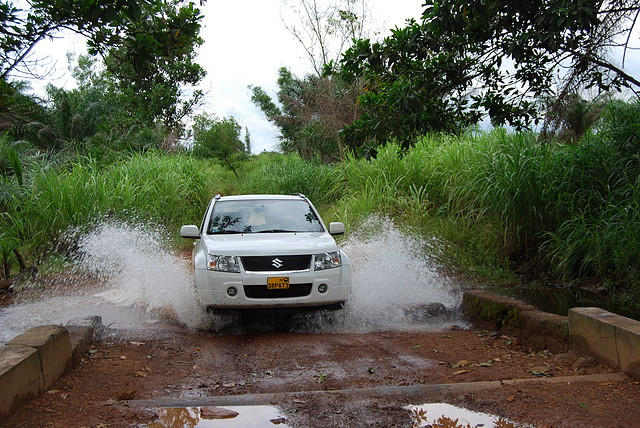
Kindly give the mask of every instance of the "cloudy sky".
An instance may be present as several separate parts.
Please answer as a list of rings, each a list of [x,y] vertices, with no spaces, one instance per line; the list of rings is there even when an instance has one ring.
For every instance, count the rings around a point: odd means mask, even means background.
[[[205,41],[199,50],[199,62],[208,73],[200,87],[206,92],[205,102],[198,110],[222,117],[234,116],[243,128],[248,127],[251,136],[253,153],[277,149],[277,131],[251,102],[248,85],[260,86],[272,96],[276,93],[277,70],[281,67],[288,67],[297,77],[302,77],[312,69],[302,47],[286,29],[281,19],[282,8],[287,13],[285,1],[296,4],[297,0],[250,0],[236,1],[208,0],[202,9],[204,17],[201,35]],[[421,15],[423,0],[368,0],[376,29],[383,36],[388,34],[390,28],[403,26],[407,18],[417,18]],[[50,79],[33,83],[36,92],[50,82],[59,87],[72,88],[75,82],[67,73],[66,51],[84,52],[84,41],[73,37],[61,37],[37,46],[41,55],[50,54],[55,61],[55,70]],[[635,76],[640,75],[640,51],[632,50],[627,53],[627,60],[624,68]],[[613,62],[620,64],[623,52],[612,52]],[[637,50],[640,38],[633,36],[633,45]]]
[[[205,17],[202,33],[205,42],[200,51],[200,62],[209,73],[201,87],[208,93],[203,109],[221,116],[234,116],[243,126],[247,126],[251,135],[253,152],[258,153],[275,148],[277,143],[277,131],[251,102],[248,85],[260,86],[271,95],[275,97],[278,68],[288,67],[296,76],[301,77],[312,70],[302,47],[285,28],[281,18],[282,0],[249,0],[233,2],[216,0],[209,0],[202,9]],[[422,11],[422,0],[368,0],[377,23],[384,30],[403,25],[407,18],[418,18]]]
[[[286,29],[281,18],[282,9],[286,4],[281,0],[250,0],[236,1],[208,0],[201,9],[204,17],[201,35],[205,41],[199,50],[199,62],[208,73],[200,87],[206,92],[205,103],[198,109],[221,117],[234,116],[243,127],[247,127],[251,136],[253,153],[276,149],[278,141],[276,128],[269,123],[258,108],[251,103],[249,85],[260,86],[271,95],[275,97],[278,68],[288,67],[299,78],[312,70],[302,47]],[[67,73],[66,51],[81,53],[85,51],[83,40],[69,35],[41,43],[38,47],[39,55],[51,55],[55,69],[50,78],[33,84],[34,90],[40,91],[48,82],[58,87],[72,88],[75,82]],[[407,18],[417,18],[421,15],[423,0],[368,0],[376,28],[383,35],[388,34],[388,29],[404,25]]]

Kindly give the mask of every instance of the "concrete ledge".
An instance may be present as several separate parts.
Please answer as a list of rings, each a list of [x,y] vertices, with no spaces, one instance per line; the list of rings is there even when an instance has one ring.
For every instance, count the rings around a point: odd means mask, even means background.
[[[19,345],[0,346],[0,392],[0,421],[6,417],[22,403],[35,396],[43,390],[44,382],[37,350],[31,347]]]
[[[640,380],[640,322],[635,320],[612,313],[599,308],[588,307],[586,308],[572,308],[569,312],[569,344],[571,349],[593,355],[603,363],[611,367],[622,371],[636,380]]]
[[[48,325],[35,327],[7,342],[6,345],[22,345],[31,347],[37,350],[44,382],[43,390],[48,389],[66,370],[70,368],[72,349],[68,330],[62,326],[56,325]]]
[[[22,404],[31,398],[47,390],[72,366],[72,354],[78,357],[86,350],[93,338],[94,332],[101,324],[101,317],[89,317],[75,324],[69,325],[69,329],[59,325],[52,325],[35,327],[7,342],[4,346],[0,346],[0,421],[6,418]]]
[[[466,315],[475,323],[493,328],[507,331],[511,334],[523,338],[527,344],[533,348],[547,349],[553,352],[562,352],[568,345],[568,321],[567,317],[540,311],[535,307],[518,300],[482,290],[471,290],[464,293],[462,307]]]

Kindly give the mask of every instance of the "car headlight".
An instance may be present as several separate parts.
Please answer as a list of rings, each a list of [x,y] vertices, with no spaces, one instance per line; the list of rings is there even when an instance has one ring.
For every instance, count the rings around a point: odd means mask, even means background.
[[[236,256],[209,255],[208,255],[207,260],[207,269],[213,271],[231,272],[240,273],[240,267],[238,259]]]
[[[315,255],[315,265],[314,263],[315,270],[319,270],[335,268],[342,266],[339,250],[335,252],[331,252],[318,254]]]

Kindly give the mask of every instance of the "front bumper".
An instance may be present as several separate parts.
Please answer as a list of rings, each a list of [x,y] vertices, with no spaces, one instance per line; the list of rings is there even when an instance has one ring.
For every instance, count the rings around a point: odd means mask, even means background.
[[[231,273],[212,271],[196,268],[195,273],[196,296],[200,304],[208,309],[218,310],[233,309],[301,308],[322,307],[342,304],[349,298],[351,291],[351,265],[345,264],[338,268],[315,271],[311,270],[283,272],[251,272]],[[267,290],[267,279],[274,277],[288,277],[290,286],[288,290]]]

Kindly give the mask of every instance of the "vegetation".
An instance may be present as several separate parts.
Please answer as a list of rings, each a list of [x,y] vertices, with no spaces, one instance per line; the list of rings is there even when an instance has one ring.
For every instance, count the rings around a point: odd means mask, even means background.
[[[2,54],[0,68],[0,281],[47,260],[51,251],[73,258],[76,238],[103,220],[134,221],[155,225],[177,246],[179,225],[198,222],[209,199],[217,193],[303,193],[318,205],[328,220],[342,220],[351,230],[372,215],[382,214],[438,243],[437,256],[453,271],[496,281],[515,280],[515,275],[566,282],[595,281],[631,305],[639,306],[640,288],[640,102],[615,101],[608,90],[639,85],[637,81],[606,60],[600,52],[621,33],[627,35],[638,7],[633,1],[581,2],[430,1],[421,20],[395,30],[384,41],[356,40],[339,64],[331,61],[320,69],[330,51],[311,54],[316,73],[298,79],[286,68],[280,69],[276,101],[258,87],[252,88],[253,101],[280,130],[282,152],[250,156],[250,136],[233,117],[195,116],[190,130],[185,123],[199,99],[199,92],[185,98],[185,88],[198,82],[205,72],[194,62],[201,17],[194,3],[175,0],[132,2],[123,0],[115,2],[56,0],[52,2],[33,1],[26,12],[0,0]],[[16,78],[33,44],[64,27],[88,35],[91,56],[78,56],[73,72],[79,86],[71,91],[49,86],[45,100],[26,94],[27,85]],[[351,9],[329,9],[333,27],[321,26],[322,12],[306,24],[320,32],[329,28],[355,31],[358,18]],[[479,131],[474,127],[485,113],[497,124],[510,123],[516,130]],[[570,66],[565,83],[555,86],[551,77],[559,64]],[[545,120],[542,133],[524,129],[531,120]],[[598,98],[583,99],[585,86],[603,92]],[[511,74],[500,67],[502,60],[516,61]],[[315,0],[299,0],[303,9],[316,6]],[[364,2],[347,0],[343,4],[351,8]],[[517,6],[521,12],[516,20],[510,11]]]
[[[348,82],[362,80],[366,89],[359,97],[363,115],[345,130],[346,145],[358,146],[371,139],[380,144],[394,137],[407,147],[427,132],[462,132],[487,114],[495,126],[507,124],[523,130],[532,123],[542,120],[544,112],[556,113],[568,98],[585,89],[607,92],[627,87],[639,89],[640,81],[617,66],[607,56],[614,45],[626,53],[640,7],[637,2],[628,0],[601,1],[597,0],[575,1],[538,0],[532,1],[490,0],[434,0],[426,2],[421,22],[412,21],[405,28],[397,28],[381,42],[358,40],[345,54],[340,64],[340,76]],[[554,114],[546,116],[545,127],[553,128]],[[563,82],[557,82],[557,75],[565,76]],[[549,98],[555,99],[551,104],[541,102]]]
[[[3,276],[8,277],[18,261],[14,256],[17,252],[31,264],[36,264],[59,244],[70,245],[78,235],[93,227],[101,220],[139,221],[150,225],[163,226],[169,230],[168,238],[176,238],[179,225],[193,222],[202,215],[202,207],[217,193],[226,191],[222,184],[228,174],[220,166],[187,156],[177,155],[169,157],[157,152],[127,156],[108,165],[86,158],[56,166],[50,162],[28,167],[22,185],[14,172],[0,177],[0,254],[4,268]],[[71,248],[58,248],[64,252]]]
[[[241,127],[233,117],[228,118],[218,119],[214,116],[203,113],[195,117],[193,126],[194,136],[194,146],[192,151],[196,156],[208,158],[217,158],[223,161],[232,171],[238,179],[238,174],[236,170],[235,164],[239,156],[244,154],[245,150],[245,146],[240,139],[240,133]]]
[[[4,48],[0,58],[0,131],[8,131],[16,139],[27,140],[43,149],[81,148],[91,150],[95,147],[116,145],[116,151],[140,140],[138,133],[148,135],[142,148],[157,147],[167,150],[175,147],[183,131],[182,119],[190,113],[202,96],[201,91],[191,91],[188,97],[185,89],[198,83],[206,73],[194,60],[197,48],[204,41],[199,37],[201,15],[193,3],[180,0],[114,1],[80,1],[56,0],[24,2],[28,8],[22,9],[12,2],[0,1],[0,44]],[[38,78],[39,62],[30,55],[35,45],[44,38],[54,36],[63,28],[85,35],[91,57],[80,57],[74,73],[80,88],[68,91],[54,88],[49,89],[52,106],[46,106],[44,100],[23,95],[27,86],[19,79]]]
[[[5,278],[18,269],[20,263],[38,264],[52,247],[51,243],[65,243],[64,251],[74,250],[64,239],[72,230],[80,232],[103,219],[141,219],[165,227],[176,240],[179,225],[197,222],[208,199],[217,193],[303,193],[317,203],[329,221],[339,220],[354,228],[372,214],[384,213],[398,222],[440,242],[438,257],[453,270],[495,281],[513,280],[513,271],[548,280],[574,281],[595,280],[610,287],[612,292],[631,296],[640,294],[640,243],[636,237],[640,221],[640,132],[640,103],[611,102],[606,108],[595,132],[588,133],[578,145],[544,144],[531,132],[510,133],[500,128],[491,132],[471,132],[461,136],[427,134],[408,150],[393,142],[380,148],[375,158],[365,159],[349,155],[343,163],[331,164],[303,160],[297,155],[263,154],[238,163],[239,181],[221,163],[184,154],[167,155],[157,151],[122,156],[108,163],[84,157],[69,160],[31,151],[28,147],[3,139],[0,154],[0,246]]]
[[[383,213],[427,236],[436,236],[442,243],[440,258],[454,270],[494,281],[514,281],[514,272],[532,278],[570,282],[595,281],[608,286],[614,295],[621,292],[627,296],[640,296],[640,243],[636,237],[640,221],[638,178],[640,174],[640,136],[637,125],[640,121],[640,103],[611,102],[606,107],[596,132],[589,133],[576,145],[551,144],[540,142],[537,134],[529,132],[508,133],[501,128],[491,132],[471,132],[461,136],[427,135],[406,151],[399,144],[388,144],[380,148],[374,160],[349,156],[344,162],[331,166],[309,163],[289,157],[272,161],[249,173],[242,180],[241,191],[258,192],[306,193],[316,199],[337,218],[354,227],[373,213]],[[634,306],[638,299],[627,297]]]
[[[343,159],[346,151],[342,141],[341,130],[352,122],[357,115],[357,89],[355,85],[345,83],[338,78],[320,77],[311,74],[302,80],[292,75],[290,71],[284,67],[279,70],[277,98],[280,106],[279,107],[261,87],[249,87],[252,91],[252,100],[262,111],[265,115],[280,131],[280,149],[285,152],[296,152],[305,159],[319,158],[326,162],[331,162]]]

